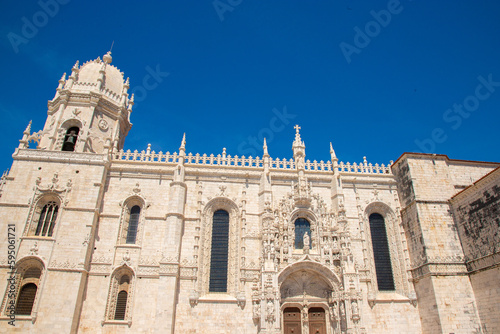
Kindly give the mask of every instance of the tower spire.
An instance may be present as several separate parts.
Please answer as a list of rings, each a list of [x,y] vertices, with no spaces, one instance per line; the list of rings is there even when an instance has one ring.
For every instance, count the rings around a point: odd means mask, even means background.
[[[183,137],[181,143],[181,145],[179,149],[180,154],[182,153],[180,152],[185,153],[186,137],[185,133],[184,132]]]
[[[269,156],[268,151],[267,143],[266,142],[266,138],[264,138],[263,145],[263,157],[267,157]]]
[[[296,131],[295,135],[295,139],[292,146],[294,161],[295,159],[297,169],[303,169],[304,167],[305,151],[305,143],[302,141],[299,130],[302,128],[298,125],[295,125],[294,128]]]
[[[330,152],[332,164],[334,161],[338,161],[338,158],[337,158],[331,142],[330,143]]]

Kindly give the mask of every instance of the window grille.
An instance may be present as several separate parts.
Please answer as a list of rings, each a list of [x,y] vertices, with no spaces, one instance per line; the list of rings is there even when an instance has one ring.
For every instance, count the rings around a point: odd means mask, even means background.
[[[120,291],[118,294],[116,306],[115,315],[114,320],[124,320],[125,318],[126,309],[127,301],[127,292],[125,291]]]
[[[37,289],[37,285],[33,283],[28,283],[23,286],[20,291],[15,311],[16,315],[30,315],[32,310],[36,295]]]
[[[229,215],[227,211],[219,210],[214,212],[213,219],[212,233],[211,256],[210,272],[209,291],[212,292],[227,292],[228,253],[229,225]]]
[[[377,213],[373,213],[369,217],[370,228],[371,234],[377,281],[378,289],[382,291],[390,291],[395,290],[392,268],[385,224],[383,216]]]

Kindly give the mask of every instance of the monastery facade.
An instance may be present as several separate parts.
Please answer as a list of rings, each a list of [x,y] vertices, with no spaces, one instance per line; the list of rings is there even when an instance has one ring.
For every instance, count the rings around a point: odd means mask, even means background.
[[[47,119],[43,130],[32,132],[30,123],[13,155],[13,166],[0,180],[0,295],[0,332],[39,333],[443,333],[500,333],[500,163],[451,160],[445,155],[405,153],[391,165],[340,162],[330,144],[331,161],[308,161],[298,125],[292,145],[293,157],[285,159],[272,158],[264,142],[262,157],[245,157],[186,153],[186,137],[176,153],[123,151],[124,141],[131,127],[130,116],[135,101],[128,93],[129,80],[114,66],[110,54],[73,67],[68,78],[62,76],[53,99],[48,102]]]

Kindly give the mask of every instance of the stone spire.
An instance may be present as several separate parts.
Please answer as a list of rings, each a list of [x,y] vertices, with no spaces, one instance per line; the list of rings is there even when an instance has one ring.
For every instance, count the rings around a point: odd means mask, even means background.
[[[335,167],[339,166],[338,165],[338,158],[337,158],[331,142],[330,143],[330,152],[332,165],[334,173],[335,173]]]
[[[122,105],[126,106],[126,103],[128,95],[128,90],[130,87],[130,83],[129,78],[128,76],[123,86],[121,101]]]
[[[68,79],[66,83],[66,87],[64,88],[71,89],[75,80],[77,80],[79,69],[79,61],[76,61],[76,62],[72,69],[72,72]]]
[[[28,139],[31,133],[31,129],[32,121],[31,119],[30,121],[23,133],[23,136],[21,140],[19,140],[20,143],[18,147],[21,148],[27,148],[28,146]]]
[[[179,155],[181,156],[185,156],[185,150],[186,140],[186,136],[184,132],[183,137],[181,143],[181,145],[179,149]]]
[[[177,166],[176,170],[174,173],[174,181],[183,183],[185,180],[185,170],[184,166],[185,160],[185,149],[186,141],[185,132],[182,139],[181,144],[179,148],[179,154]]]
[[[57,88],[56,91],[56,96],[64,87],[64,85],[66,81],[66,73],[64,73],[60,79],[58,83],[59,83]]]
[[[301,139],[299,131],[301,127],[297,125],[295,125],[296,134],[295,135],[295,139],[292,146],[294,160],[295,160],[297,170],[304,170],[305,166],[304,164],[305,154],[305,144]]]
[[[131,112],[132,112],[132,108],[134,104],[134,94],[132,94],[128,102],[128,111]]]
[[[106,62],[102,62],[99,72],[99,75],[97,81],[97,90],[100,91],[103,86],[102,86],[105,79],[106,65],[107,64]]]
[[[266,138],[264,138],[263,145],[263,158],[268,157],[269,157],[267,144],[266,142]]]

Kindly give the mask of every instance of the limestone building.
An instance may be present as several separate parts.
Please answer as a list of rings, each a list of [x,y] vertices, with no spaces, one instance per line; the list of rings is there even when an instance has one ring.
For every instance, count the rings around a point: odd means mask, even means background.
[[[49,101],[45,128],[33,133],[28,125],[13,156],[13,166],[0,182],[0,295],[0,332],[45,333],[500,333],[498,306],[500,302],[500,163],[453,160],[446,156],[405,153],[391,165],[339,162],[330,145],[331,161],[308,161],[298,125],[292,145],[293,156],[283,159],[271,157],[265,144],[260,158],[186,153],[186,137],[176,153],[123,151],[124,140],[131,129],[130,115],[134,102],[128,93],[129,80],[114,66],[110,54],[73,67],[70,75],[61,77],[54,98]]]

